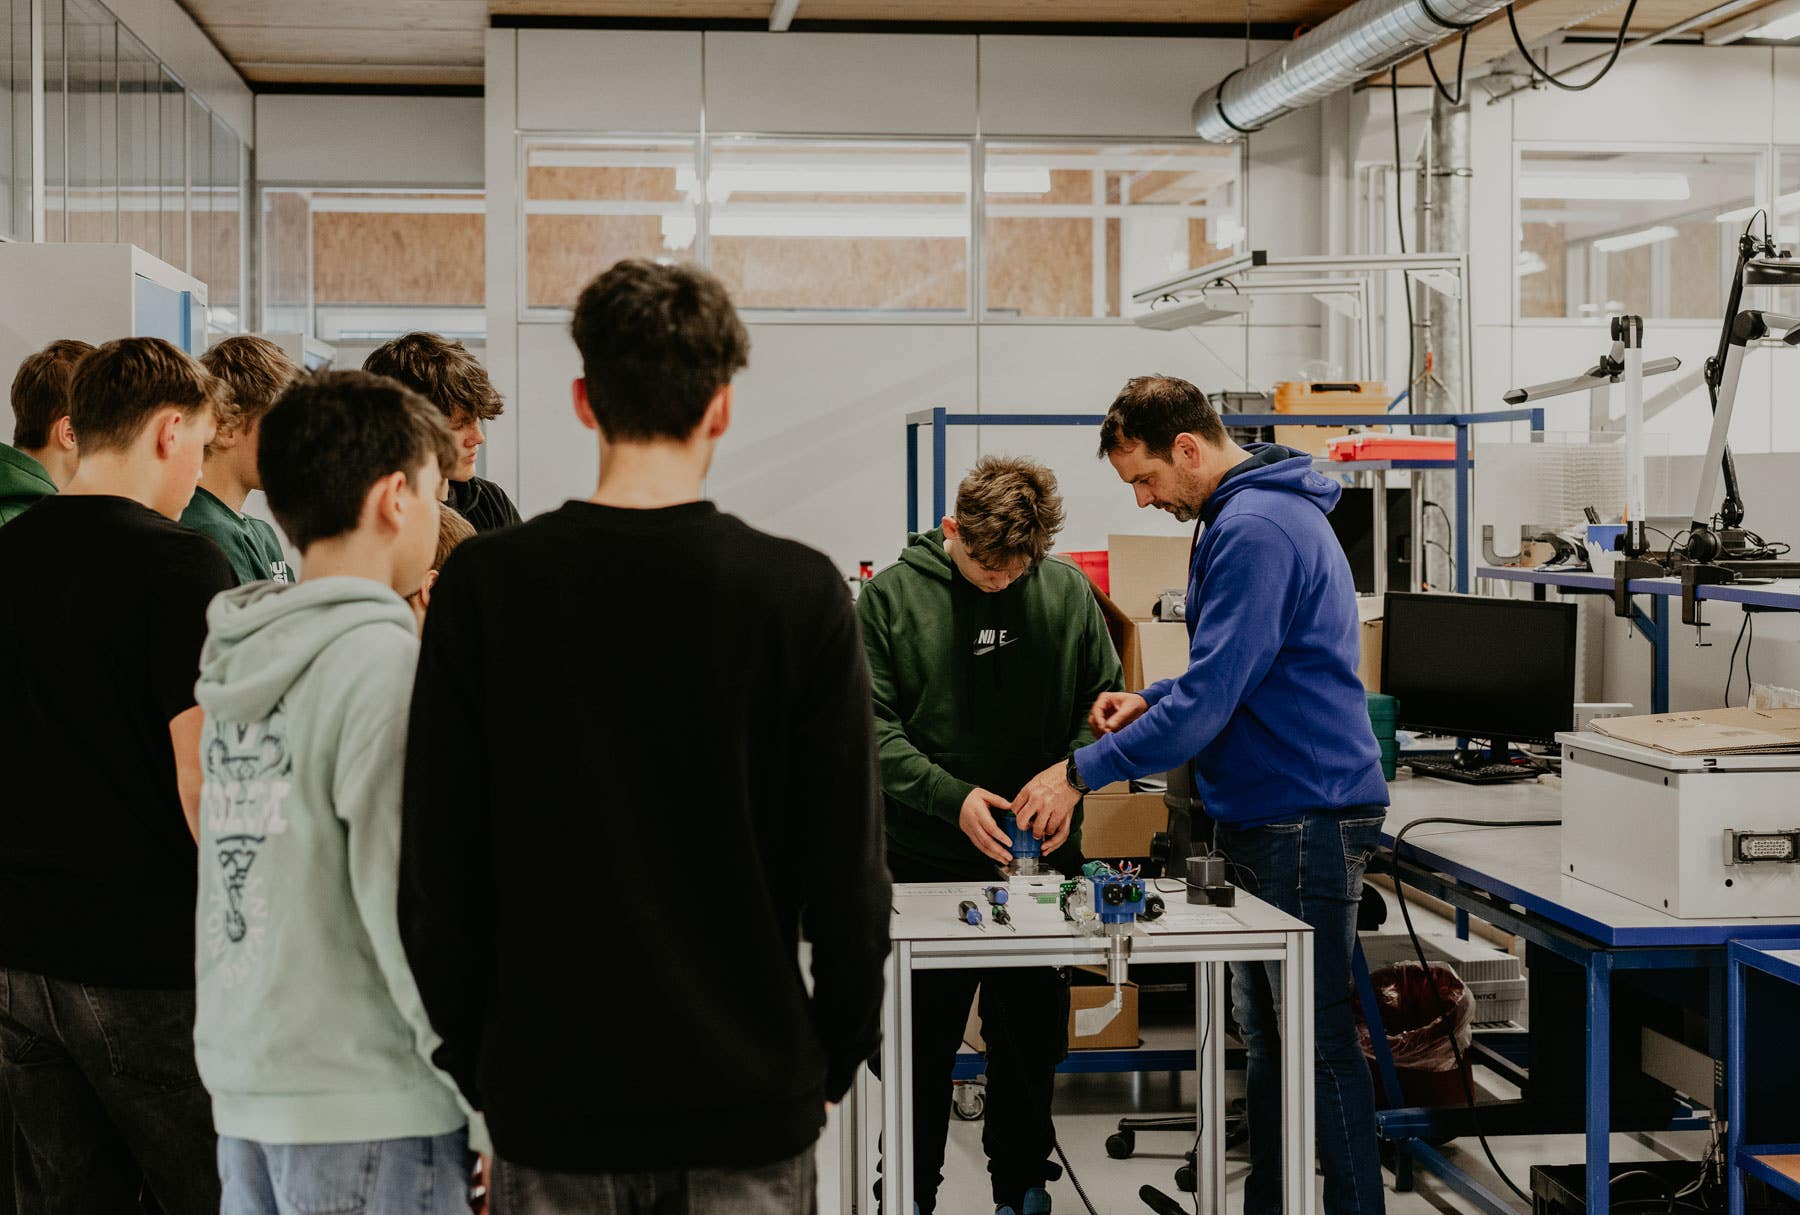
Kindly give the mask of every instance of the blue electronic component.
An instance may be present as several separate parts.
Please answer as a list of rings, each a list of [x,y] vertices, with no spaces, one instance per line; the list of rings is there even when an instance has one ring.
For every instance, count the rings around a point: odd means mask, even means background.
[[[1015,816],[1007,813],[996,813],[996,820],[1010,838],[1010,849],[1015,861],[1040,859],[1042,855],[1041,841],[1028,829],[1020,827]],[[1036,872],[1034,869],[1020,872]]]
[[[997,906],[1006,904],[1010,897],[1008,888],[1003,886],[992,886],[984,888],[984,892],[990,903]]]
[[[959,919],[970,926],[981,927],[983,920],[982,913],[975,903],[967,899],[958,904]]]
[[[1087,875],[1087,880],[1092,884],[1095,909],[1102,923],[1109,925],[1133,923],[1145,909],[1144,887],[1140,881],[1114,872]]]

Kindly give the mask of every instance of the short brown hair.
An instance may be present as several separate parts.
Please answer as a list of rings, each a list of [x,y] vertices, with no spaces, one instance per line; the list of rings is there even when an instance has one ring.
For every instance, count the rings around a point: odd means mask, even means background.
[[[686,440],[700,423],[711,400],[748,363],[749,337],[721,280],[698,266],[629,259],[618,262],[587,285],[576,304],[571,333],[582,357],[588,400],[603,436],[615,441]]]
[[[1048,555],[1064,522],[1064,510],[1056,479],[1051,470],[1029,459],[991,456],[982,458],[958,487],[954,515],[962,543],[971,557],[993,570],[1024,557],[1034,566]]]
[[[461,342],[432,333],[415,331],[394,339],[377,348],[366,359],[362,370],[394,379],[431,402],[455,426],[464,425],[471,419],[491,420],[501,415],[505,405],[482,364]]]
[[[20,449],[39,449],[49,445],[51,428],[70,411],[69,401],[70,385],[76,363],[95,348],[89,343],[74,339],[58,339],[25,358],[18,368],[11,387],[11,405],[15,418],[13,444]]]
[[[226,383],[232,397],[233,417],[220,419],[220,429],[227,432],[249,428],[271,409],[276,401],[302,370],[278,344],[257,335],[236,335],[225,339],[208,349],[199,361],[209,373]]]
[[[436,552],[431,566],[432,570],[440,570],[456,547],[477,534],[472,524],[453,507],[446,503],[439,503],[439,528]]]
[[[1228,437],[1219,416],[1202,390],[1186,380],[1161,374],[1130,378],[1113,402],[1101,426],[1099,455],[1104,458],[1128,443],[1142,443],[1148,456],[1167,461],[1177,435],[1190,433],[1213,445],[1223,444]]]
[[[227,409],[228,389],[188,354],[161,338],[133,337],[106,342],[81,358],[70,383],[70,418],[83,454],[129,448],[159,409],[177,407],[185,416],[205,408],[217,416]]]
[[[268,505],[293,543],[300,548],[355,531],[370,487],[398,470],[409,477],[433,459],[447,478],[459,459],[454,439],[440,412],[421,396],[392,380],[359,371],[327,371],[301,377],[284,393],[264,419],[258,437],[258,459]]]

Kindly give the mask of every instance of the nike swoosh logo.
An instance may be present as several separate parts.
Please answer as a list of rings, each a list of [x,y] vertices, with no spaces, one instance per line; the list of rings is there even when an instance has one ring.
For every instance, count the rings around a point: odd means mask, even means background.
[[[998,644],[984,647],[977,647],[974,652],[975,656],[982,656],[993,652],[997,649],[1012,644],[1018,640],[1018,638],[1011,638],[1006,641]]]

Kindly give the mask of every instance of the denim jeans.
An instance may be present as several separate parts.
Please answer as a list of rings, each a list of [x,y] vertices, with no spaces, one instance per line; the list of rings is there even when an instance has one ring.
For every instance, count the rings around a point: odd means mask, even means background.
[[[1365,865],[1376,847],[1385,811],[1379,807],[1361,807],[1245,829],[1218,827],[1219,846],[1235,867],[1231,876],[1239,886],[1314,928],[1315,1060],[1317,1154],[1323,1174],[1324,1210],[1331,1215],[1380,1215],[1385,1209],[1372,1084],[1355,1029],[1351,964]],[[1251,1171],[1245,1191],[1245,1215],[1275,1215],[1281,1208],[1281,1104],[1280,1027],[1281,975],[1279,963],[1233,963],[1233,1011],[1247,1048]]]
[[[515,1165],[495,1156],[489,1201],[493,1215],[817,1215],[817,1188],[814,1148],[810,1147],[796,1157],[764,1166],[742,1169],[698,1169],[627,1173],[590,1173],[556,1172]]]
[[[221,1215],[469,1215],[471,1157],[465,1129],[443,1135],[362,1142],[279,1146],[221,1136],[218,1146],[217,1167],[223,1191]]]
[[[194,990],[111,989],[0,967],[0,1067],[15,1123],[18,1211],[41,1215],[139,1211],[146,1195],[167,1215],[213,1215],[220,1203],[210,1099],[198,1076],[193,1056]]]

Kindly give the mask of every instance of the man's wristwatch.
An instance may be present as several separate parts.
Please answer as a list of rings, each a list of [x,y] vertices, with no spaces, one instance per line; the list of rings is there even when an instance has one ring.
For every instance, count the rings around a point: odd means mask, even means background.
[[[1065,779],[1068,785],[1078,793],[1082,795],[1088,795],[1091,791],[1084,781],[1079,770],[1074,754],[1072,753],[1068,759],[1065,768]]]

